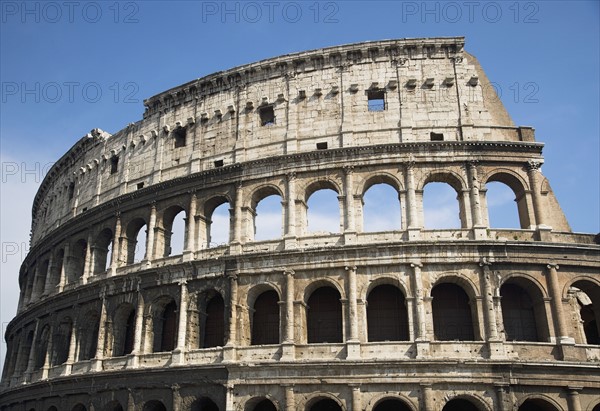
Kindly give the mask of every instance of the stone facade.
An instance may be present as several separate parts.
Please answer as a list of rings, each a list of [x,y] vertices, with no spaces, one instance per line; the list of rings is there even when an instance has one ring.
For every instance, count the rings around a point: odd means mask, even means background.
[[[213,74],[146,99],[144,118],[113,135],[96,129],[79,141],[49,171],[34,200],[31,248],[19,275],[21,294],[17,316],[6,329],[8,352],[2,378],[0,405],[1,411],[114,411],[191,410],[264,411],[511,410],[600,411],[600,250],[592,235],[572,233],[541,168],[543,145],[535,141],[533,128],[514,126],[476,59],[463,50],[463,37],[395,40],[355,44],[283,56]],[[368,233],[363,225],[363,197],[375,184],[387,184],[398,192],[400,230]],[[426,184],[444,182],[456,190],[460,228],[424,229],[423,195]],[[486,195],[488,182],[502,182],[514,192],[521,227],[511,229],[490,228]],[[308,197],[324,188],[336,192],[340,232],[308,232]],[[277,239],[255,240],[257,205],[271,194],[281,198],[281,235]],[[229,204],[228,243],[214,245],[213,213],[222,204]],[[185,233],[173,233],[173,221],[185,214]],[[174,236],[181,235],[184,249],[173,256]]]

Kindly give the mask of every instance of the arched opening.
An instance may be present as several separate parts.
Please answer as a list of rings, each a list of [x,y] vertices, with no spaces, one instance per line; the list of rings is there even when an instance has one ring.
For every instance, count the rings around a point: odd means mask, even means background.
[[[110,402],[103,408],[103,411],[124,411],[123,407],[122,406],[117,400],[114,400]]]
[[[56,407],[54,406],[50,406],[52,407],[49,407],[47,411],[58,411]]]
[[[465,399],[457,398],[458,399],[453,399],[446,403],[442,410],[443,411],[480,411],[477,406]]]
[[[309,411],[342,411],[341,407],[340,406],[337,402],[333,400],[328,398],[324,398],[324,399],[319,400],[312,405],[309,409]]]
[[[76,405],[72,408],[72,411],[87,411],[87,408],[82,404],[80,403]]]
[[[519,219],[518,210],[514,203],[516,201],[515,194],[511,188],[505,184],[500,182],[493,181],[486,184],[486,192],[485,197],[487,206],[489,226],[497,228],[521,228],[521,224]]]
[[[503,325],[506,340],[511,341],[524,341],[545,342],[550,340],[550,337],[543,294],[535,283],[526,278],[516,276],[508,279],[500,288],[502,315]]]
[[[64,318],[60,323],[57,328],[57,333],[55,334],[54,345],[55,348],[54,353],[54,358],[53,365],[60,365],[66,362],[68,358],[70,345],[71,335],[73,331],[72,328],[72,320],[69,318]]]
[[[33,331],[29,331],[22,341],[22,346],[18,347],[17,369],[20,373],[26,370],[28,365],[28,361],[33,343]]]
[[[518,411],[557,411],[556,407],[544,400],[540,399],[529,399],[524,401],[522,405],[519,407]]]
[[[460,205],[457,196],[457,192],[450,184],[441,182],[430,182],[425,185],[423,193],[424,228],[429,229],[444,229],[461,228],[462,225],[461,220]]]
[[[342,309],[339,292],[334,288],[326,286],[316,289],[310,296],[307,302],[307,339],[308,343],[338,343],[343,341],[342,320]]]
[[[85,262],[87,246],[87,241],[80,239],[74,243],[71,249],[71,264],[70,269],[68,273],[68,283],[75,283],[83,276],[85,267]]]
[[[208,202],[205,207],[206,225],[206,247],[216,247],[228,244],[230,242],[231,228],[231,215],[230,210],[231,206],[225,197],[218,197]]]
[[[60,248],[55,255],[55,262],[54,266],[51,270],[51,277],[50,283],[52,287],[50,291],[52,293],[56,291],[56,287],[59,285],[62,271],[63,271],[64,257],[64,249]]]
[[[332,189],[328,188],[315,190],[308,198],[306,208],[307,231],[311,233],[336,233],[341,232],[341,227],[340,210],[338,197],[338,193]]]
[[[137,263],[143,260],[146,255],[146,242],[147,232],[146,222],[140,218],[136,218],[129,223],[127,227],[126,234],[127,264]]]
[[[100,323],[100,317],[97,312],[91,310],[84,318],[83,324],[80,326],[78,338],[79,344],[79,355],[78,360],[81,361],[95,358],[98,344],[98,340]]]
[[[255,207],[254,228],[254,239],[257,241],[268,240],[282,237],[283,229],[282,199],[280,195],[276,194],[271,194],[258,201]]]
[[[33,295],[37,297],[44,295],[46,279],[49,265],[49,259],[44,259],[38,268],[36,277],[34,283]]]
[[[600,344],[600,286],[590,281],[585,280],[576,281],[570,288],[569,292],[572,297],[576,299],[576,305],[579,309],[578,313],[580,318],[579,325],[580,342],[586,344]]]
[[[482,203],[487,205],[488,215],[488,220],[491,227],[499,227],[510,228],[519,227],[523,229],[529,228],[531,224],[529,217],[526,192],[522,182],[516,177],[508,173],[501,172],[489,177],[486,183],[486,189],[480,192]],[[514,210],[514,205],[510,206],[510,200],[515,200],[517,215],[508,209]]]
[[[409,339],[408,322],[408,315],[404,296],[398,288],[392,285],[385,284],[377,286],[369,292],[367,299],[367,315],[368,341],[372,342],[381,341],[405,341]]]
[[[101,231],[97,237],[93,248],[94,260],[94,266],[93,273],[96,274],[101,273],[105,271],[109,268],[110,258],[110,254],[112,254],[112,250],[113,234],[111,230],[107,228]]]
[[[516,284],[504,283],[500,289],[502,311],[505,334],[508,341],[540,341],[538,335],[534,309],[534,303],[526,290]]]
[[[171,351],[175,348],[177,336],[178,314],[177,305],[173,299],[165,299],[164,301],[159,302],[153,317],[153,331],[154,337],[153,352],[166,352]]]
[[[201,321],[201,327],[203,322],[204,324],[201,335],[203,337],[200,342],[202,348],[207,348],[220,346],[224,346],[225,330],[225,308],[224,301],[221,295],[216,293],[207,301],[204,319],[205,321]]]
[[[373,411],[412,411],[410,407],[403,401],[398,399],[385,399],[378,403],[373,409]]]
[[[397,189],[386,183],[378,183],[369,187],[363,196],[363,232],[376,232],[398,230],[402,227],[400,202]]]
[[[136,312],[134,306],[128,303],[126,303],[119,306],[116,311],[113,324],[113,356],[117,357],[127,355],[132,353],[134,347],[135,329],[135,322]]]
[[[47,325],[42,328],[39,338],[36,343],[35,364],[35,371],[43,367],[46,360],[50,335],[50,327]]]
[[[600,403],[597,404],[597,406],[596,404],[592,410],[593,411],[600,411]]]
[[[143,406],[143,411],[166,411],[166,408],[164,404],[160,401],[156,400],[152,400],[145,403],[144,408]]]
[[[209,398],[205,397],[196,400],[191,404],[190,411],[219,411],[219,409],[217,405]]]
[[[270,290],[259,295],[254,304],[254,309],[252,317],[252,328],[251,345],[274,344],[279,344],[279,298],[277,292]]]
[[[277,411],[277,409],[273,402],[266,398],[257,403],[252,409],[248,410],[249,411]]]
[[[461,287],[452,283],[442,283],[435,286],[431,291],[432,301],[432,309],[435,339],[439,341],[450,341],[454,340],[469,341],[474,341],[474,332],[472,316],[468,294]]]
[[[162,241],[164,246],[162,254],[162,257],[167,257],[171,255],[178,255],[183,254],[186,232],[186,212],[181,206],[174,206],[167,209],[163,214]],[[161,239],[159,239],[160,244]]]

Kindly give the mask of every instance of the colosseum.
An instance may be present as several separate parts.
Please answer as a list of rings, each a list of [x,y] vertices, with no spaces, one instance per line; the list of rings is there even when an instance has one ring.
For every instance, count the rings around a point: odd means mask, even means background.
[[[573,233],[542,171],[542,143],[536,142],[533,128],[514,125],[476,59],[464,50],[464,37],[375,41],[290,54],[208,75],[146,99],[143,118],[112,135],[97,128],[82,138],[49,170],[34,199],[30,250],[19,272],[20,296],[18,312],[6,329],[7,355],[0,390],[1,411],[600,411],[600,247],[592,234]],[[432,229],[425,227],[424,188],[431,183],[445,184],[455,191],[459,226]],[[367,230],[364,200],[370,189],[382,185],[394,191],[395,200],[383,205],[395,210],[396,230]],[[492,228],[487,196],[489,182],[512,189],[519,227]],[[333,232],[309,229],[311,195],[323,191],[334,194],[327,206],[338,213],[339,224]],[[279,208],[280,234],[270,240],[257,237],[261,201],[275,197]]]

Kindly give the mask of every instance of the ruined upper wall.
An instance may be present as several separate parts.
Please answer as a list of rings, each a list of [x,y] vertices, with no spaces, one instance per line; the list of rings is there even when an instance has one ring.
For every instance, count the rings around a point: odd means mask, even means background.
[[[348,45],[286,55],[216,73],[161,93],[144,101],[146,108],[143,119],[111,135],[98,129],[83,138],[52,167],[37,193],[33,206],[32,244],[67,220],[82,212],[116,197],[159,182],[210,169],[272,156],[323,149],[395,143],[443,141],[533,141],[533,130],[524,128],[516,129],[475,58],[463,51],[464,37],[388,40]]]

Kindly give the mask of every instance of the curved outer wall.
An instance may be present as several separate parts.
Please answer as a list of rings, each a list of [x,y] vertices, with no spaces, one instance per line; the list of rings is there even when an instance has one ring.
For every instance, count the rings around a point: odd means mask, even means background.
[[[33,201],[31,248],[19,275],[21,294],[17,316],[6,329],[8,351],[0,394],[1,410],[198,410],[261,410],[268,404],[278,410],[321,410],[326,399],[342,410],[384,411],[389,399],[409,410],[450,410],[468,403],[477,410],[597,410],[600,396],[599,347],[600,302],[599,249],[591,235],[572,233],[541,169],[543,144],[536,142],[532,127],[515,127],[475,58],[464,51],[463,37],[368,42],[288,55],[216,73],[148,98],[143,119],[112,135],[96,128],[76,143],[50,170]],[[368,232],[363,222],[363,196],[374,184],[386,183],[399,193],[398,231]],[[424,229],[423,197],[427,183],[443,182],[456,191],[460,228]],[[487,182],[505,183],[514,193],[521,227],[510,229],[490,228],[486,195]],[[310,232],[307,225],[309,196],[323,188],[336,191],[340,232]],[[271,194],[281,198],[281,237],[256,242],[257,204]],[[229,204],[228,243],[216,245],[211,239],[214,209]],[[185,215],[185,233],[172,232],[176,215]],[[177,235],[184,250],[172,255]]]

